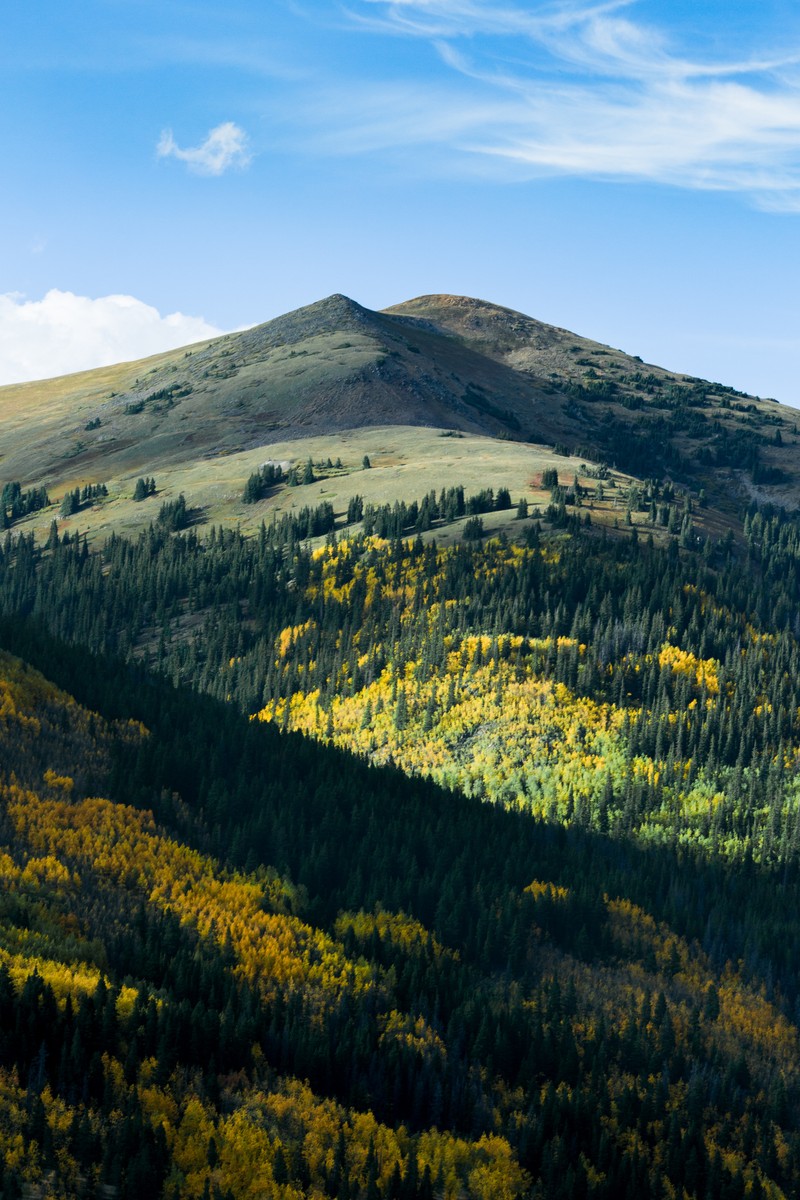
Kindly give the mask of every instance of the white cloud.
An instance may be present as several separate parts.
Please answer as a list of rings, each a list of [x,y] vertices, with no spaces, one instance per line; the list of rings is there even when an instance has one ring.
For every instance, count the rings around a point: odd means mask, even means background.
[[[176,143],[171,130],[164,130],[157,146],[158,157],[173,157],[187,164],[190,170],[203,175],[218,176],[232,168],[244,168],[250,163],[252,156],[249,151],[248,138],[244,130],[233,122],[224,122],[211,130],[205,140],[197,147],[182,148]]]
[[[403,145],[436,145],[483,163],[485,171],[514,169],[518,176],[565,174],[608,179],[654,181],[688,188],[744,192],[763,208],[795,212],[800,206],[800,85],[797,48],[747,57],[684,53],[665,32],[635,19],[636,0],[589,4],[569,0],[519,7],[480,0],[363,0],[355,18],[365,29],[428,41],[450,76],[423,87],[418,80],[392,84],[393,104],[381,104],[382,86],[355,97],[351,120],[333,141],[339,150],[364,151]],[[420,119],[427,102],[428,122]]]
[[[40,379],[139,358],[216,336],[222,332],[202,319],[176,312],[163,317],[156,309],[131,296],[113,295],[94,299],[54,289],[36,302],[14,294],[0,295],[0,384]]]

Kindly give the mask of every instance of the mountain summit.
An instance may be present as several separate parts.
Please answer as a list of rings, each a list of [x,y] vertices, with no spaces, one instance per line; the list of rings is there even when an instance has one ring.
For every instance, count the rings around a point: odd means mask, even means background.
[[[798,429],[793,411],[719,385],[644,364],[637,358],[506,308],[473,298],[445,295],[422,296],[377,313],[338,293],[258,326],[147,360],[35,384],[0,388],[0,444],[5,478],[59,483],[66,473],[83,477],[101,462],[104,476],[207,459],[301,437],[325,435],[370,426],[425,426],[558,446],[646,477],[666,474],[717,495],[757,493],[786,503],[796,502],[790,444]]]

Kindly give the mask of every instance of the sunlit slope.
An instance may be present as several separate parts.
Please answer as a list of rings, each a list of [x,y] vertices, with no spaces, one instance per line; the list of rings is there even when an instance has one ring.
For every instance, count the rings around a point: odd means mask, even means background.
[[[368,425],[424,425],[508,435],[510,413],[516,436],[527,436],[533,424],[521,422],[537,389],[501,365],[443,335],[421,331],[410,343],[403,323],[370,311],[339,295],[251,330],[123,368],[0,391],[0,450],[3,470],[9,479],[55,481],[102,467],[106,479],[127,470],[154,473],[165,467],[311,435],[327,434]],[[542,441],[552,425],[545,407],[534,423]],[[463,397],[468,387],[486,389],[487,401],[466,402]]]
[[[391,425],[432,427],[562,447],[585,459],[604,460],[640,477],[669,475],[721,503],[755,494],[790,503],[799,496],[793,450],[798,429],[794,410],[644,363],[624,353],[493,304],[462,297],[422,297],[377,314],[342,296],[334,296],[254,328],[139,362],[63,378],[0,389],[0,477],[54,489],[94,481],[128,481],[139,474],[156,475],[303,438],[334,438],[345,431]]]
[[[627,551],[566,539],[530,549],[496,542],[481,548],[442,551],[359,542],[316,550],[296,622],[277,633],[263,676],[270,698],[258,716],[471,794],[555,822],[648,841],[675,841],[738,859],[751,855],[763,860],[794,856],[799,848],[795,764],[800,756],[800,728],[794,680],[799,648],[790,631],[759,628],[694,582],[682,582],[680,559],[659,562],[657,550],[626,562]],[[221,677],[245,677],[247,657],[222,666]],[[667,587],[667,618],[647,597]]]
[[[469,497],[488,487],[508,489],[514,509],[485,517],[487,530],[512,529],[518,503],[523,498],[533,511],[549,506],[552,488],[543,484],[543,474],[554,471],[566,486],[577,476],[594,492],[596,483],[587,476],[583,460],[556,454],[551,448],[472,434],[449,436],[447,431],[419,426],[388,425],[275,443],[265,448],[160,467],[155,477],[157,492],[143,502],[134,502],[135,475],[108,480],[108,495],[65,518],[56,502],[15,523],[15,531],[35,534],[38,541],[46,541],[55,518],[61,535],[87,534],[97,545],[112,532],[134,536],[156,521],[162,505],[184,495],[191,508],[191,520],[201,536],[212,525],[254,533],[265,523],[326,503],[332,504],[338,529],[343,530],[350,500],[357,495],[368,506],[421,499],[430,492],[461,486]],[[244,492],[248,477],[269,460],[302,471],[310,458],[314,465],[314,483],[292,487],[280,484],[256,503],[245,503]],[[592,504],[593,519],[602,524],[624,517],[629,487],[643,485],[618,472],[611,472],[612,484],[606,480],[604,501]],[[447,539],[460,535],[463,520],[436,534]],[[701,517],[715,524],[712,513]]]

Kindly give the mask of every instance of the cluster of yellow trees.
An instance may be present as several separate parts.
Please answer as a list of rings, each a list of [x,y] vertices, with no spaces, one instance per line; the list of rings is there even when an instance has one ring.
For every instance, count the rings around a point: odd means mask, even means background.
[[[677,837],[687,843],[708,842],[710,819],[724,797],[702,766],[680,755],[679,727],[692,728],[700,712],[736,702],[730,681],[720,695],[720,663],[683,649],[670,640],[670,629],[657,655],[626,652],[604,668],[611,684],[656,665],[664,678],[684,681],[688,688],[685,707],[648,710],[631,702],[598,701],[559,682],[558,662],[573,666],[579,678],[591,650],[571,636],[527,637],[499,632],[441,633],[452,626],[456,602],[445,598],[420,609],[421,586],[438,591],[449,561],[444,553],[435,562],[440,575],[424,580],[425,559],[407,557],[396,571],[377,572],[375,554],[387,554],[386,544],[371,538],[361,559],[347,541],[317,549],[313,556],[323,578],[308,586],[308,599],[347,600],[355,586],[363,587],[367,621],[375,605],[401,601],[394,641],[353,633],[351,661],[340,654],[334,675],[321,677],[313,651],[321,632],[313,619],[284,629],[275,641],[273,671],[291,682],[287,697],[272,701],[257,717],[349,749],[381,764],[390,762],[466,793],[569,825],[604,807],[614,791],[618,813],[626,780],[663,786],[662,808],[642,815],[639,830],[647,838]],[[517,568],[530,554],[557,561],[558,547],[529,550],[495,545],[475,562],[475,587],[493,570]],[[634,722],[663,731],[661,755],[630,753],[628,732]],[[741,655],[759,655],[761,636],[749,628],[741,646]],[[737,855],[742,851],[739,835],[729,834],[721,848]],[[800,751],[795,745],[785,749],[787,761],[795,762]],[[439,644],[445,653],[431,657],[427,647]]]
[[[90,864],[93,870],[144,896],[149,903],[171,911],[222,946],[234,949],[238,974],[258,986],[267,1000],[294,987],[316,994],[322,1008],[344,992],[355,994],[375,984],[368,966],[347,960],[340,944],[322,932],[285,913],[269,911],[273,903],[270,888],[253,876],[221,870],[213,860],[160,833],[150,813],[95,797],[77,802],[45,798],[11,783],[4,790],[7,810],[18,834],[36,855]]]
[[[421,1177],[427,1168],[442,1200],[516,1200],[528,1182],[505,1138],[491,1134],[473,1141],[434,1129],[414,1136],[401,1126],[393,1128],[377,1121],[371,1113],[351,1110],[314,1094],[308,1085],[294,1079],[276,1078],[266,1086],[252,1084],[246,1077],[228,1079],[217,1107],[204,1098],[195,1081],[177,1072],[166,1085],[156,1083],[156,1063],[144,1063],[136,1084],[126,1084],[121,1062],[105,1055],[103,1063],[107,1091],[112,1094],[119,1117],[134,1097],[152,1127],[162,1129],[173,1166],[163,1194],[183,1200],[202,1200],[210,1184],[243,1200],[323,1200],[330,1195],[327,1184],[338,1162],[345,1167],[353,1188],[366,1188],[371,1178],[385,1189],[397,1169],[404,1176],[412,1155]],[[67,1148],[69,1131],[80,1120],[97,1129],[98,1116],[82,1105],[70,1105],[46,1087],[39,1097],[58,1163],[58,1180],[43,1170],[40,1146],[25,1133],[31,1096],[14,1075],[0,1069],[0,1155],[5,1166],[19,1171],[33,1194],[56,1198],[79,1195],[90,1183]],[[301,1156],[309,1182],[302,1190],[287,1181],[287,1164]]]
[[[407,665],[400,681],[390,666],[355,696],[339,695],[322,705],[318,691],[296,693],[288,700],[290,728],[324,738],[332,715],[335,743],[370,756],[376,763],[399,762],[408,770],[429,775],[439,783],[545,815],[568,816],[568,803],[580,794],[593,799],[602,791],[607,773],[621,771],[625,757],[620,737],[625,715],[615,707],[571,694],[563,684],[539,678],[533,672],[520,679],[516,662],[502,660],[499,666],[472,666],[480,638],[465,638],[460,653],[469,657],[470,666],[461,674],[453,661],[461,656],[454,652],[447,672],[421,680],[414,665]],[[283,701],[259,714],[265,719],[284,720]],[[398,704],[405,708],[405,717],[398,721]]]

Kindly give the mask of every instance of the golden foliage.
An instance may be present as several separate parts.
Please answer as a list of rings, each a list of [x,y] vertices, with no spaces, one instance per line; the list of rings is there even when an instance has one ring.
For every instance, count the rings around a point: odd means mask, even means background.
[[[60,856],[90,864],[93,870],[143,894],[149,902],[173,912],[222,946],[230,946],[237,957],[237,972],[271,998],[279,988],[289,990],[301,987],[324,1008],[343,991],[354,992],[374,986],[373,973],[366,965],[348,961],[339,943],[295,917],[268,911],[272,901],[269,885],[242,873],[221,871],[214,861],[158,832],[152,814],[94,797],[77,803],[42,798],[13,784],[4,789],[9,815],[18,833],[37,855]]]

